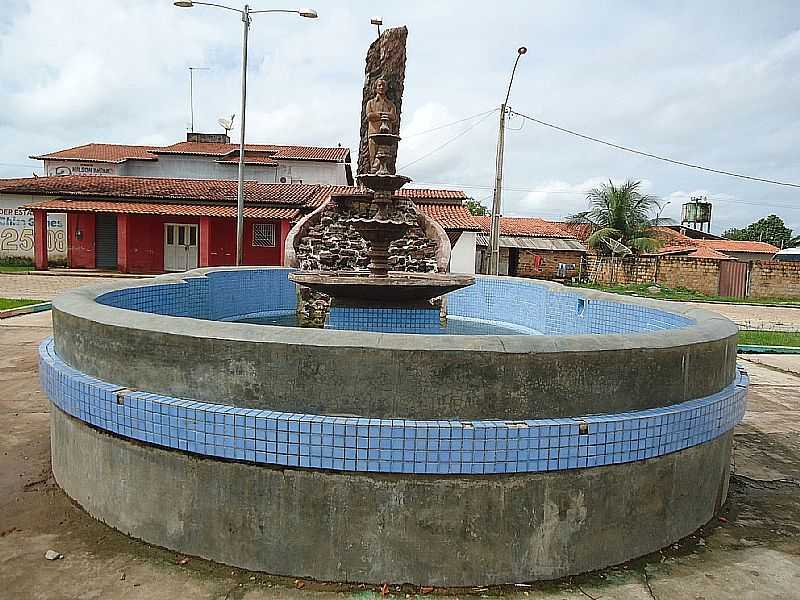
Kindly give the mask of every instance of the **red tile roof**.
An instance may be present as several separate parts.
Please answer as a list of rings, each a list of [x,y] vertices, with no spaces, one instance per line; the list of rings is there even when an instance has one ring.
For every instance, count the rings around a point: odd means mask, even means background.
[[[245,144],[245,151],[246,159],[249,152],[268,153],[275,159],[300,160],[310,160],[336,162],[341,162],[349,160],[349,149],[342,147],[323,147]],[[180,142],[168,146],[152,150],[154,154],[183,154],[227,157],[232,154],[238,157],[239,144],[208,143],[202,142]]]
[[[113,176],[71,175],[7,180],[0,180],[0,193],[12,193],[61,197],[44,203],[28,205],[53,211],[128,212],[140,214],[179,214],[201,216],[233,216],[237,182],[233,180],[200,180]],[[363,187],[261,183],[249,181],[245,182],[246,212],[258,205],[265,205],[273,208],[291,206],[291,212],[273,213],[277,215],[292,214],[290,217],[277,216],[273,218],[294,218],[300,209],[312,209],[320,205],[332,195],[340,195],[366,193]],[[417,189],[399,191],[400,196],[413,199],[421,210],[436,220],[446,229],[479,231],[481,226],[462,203],[465,196],[461,190]],[[212,206],[216,203],[223,203],[228,206]],[[154,202],[134,202],[137,200],[149,200]]]
[[[469,231],[480,231],[481,227],[475,220],[475,218],[464,205],[448,204],[424,204],[417,202],[416,205],[419,210],[439,223],[445,229],[453,229]]]
[[[774,254],[781,249],[769,243],[757,241],[746,241],[722,239],[718,240],[704,239],[693,240],[697,245],[701,246],[722,252],[742,252],[755,253]]]
[[[58,199],[36,204],[28,205],[28,208],[45,209],[52,212],[87,212],[166,215],[189,216],[227,217],[235,217],[237,208],[233,205],[177,204],[167,203],[151,203],[121,202],[97,200],[77,200]],[[260,207],[246,206],[244,212],[245,217],[252,218],[286,219],[293,220],[301,214],[299,209],[293,208]]]
[[[233,201],[237,194],[237,180],[203,180],[108,176],[71,175],[29,178],[8,187],[0,186],[0,192],[79,197],[133,199],[185,200],[218,202]],[[260,183],[248,180],[245,184],[246,201],[256,203],[284,204],[303,206],[320,191],[321,185]]]
[[[502,217],[500,220],[500,234],[506,236],[563,238],[564,239],[576,239],[575,235],[564,227],[562,223],[558,223],[535,218]],[[491,218],[487,216],[481,217],[474,217],[485,233],[490,233],[491,223]]]
[[[429,203],[447,202],[448,201],[459,204],[466,200],[466,196],[464,192],[460,190],[430,189],[422,188],[403,188],[398,193],[399,196],[411,199],[416,203],[426,202]]]
[[[252,155],[246,152],[245,153],[245,159],[244,164],[249,165],[274,166],[278,166],[278,163],[270,156],[264,156]],[[235,155],[227,156],[224,158],[216,160],[217,163],[237,166],[239,161],[238,151]]]
[[[224,157],[233,153],[238,157],[239,144],[228,144],[193,142],[181,142],[165,147],[92,143],[46,154],[29,157],[39,160],[66,160],[120,163],[130,159],[141,160],[157,160],[157,154],[180,154]],[[350,149],[342,147],[323,147],[247,144],[245,148],[246,159],[249,152],[268,154],[274,159],[323,161],[328,162],[348,162]],[[258,160],[265,158],[261,156]]]
[[[45,159],[72,160],[78,161],[83,160],[88,160],[100,162],[120,163],[130,159],[143,160],[158,160],[151,152],[157,147],[147,146],[91,143],[43,155],[30,156],[30,158],[43,160]]]
[[[463,191],[457,190],[427,189],[421,188],[403,188],[397,192],[398,196],[411,199],[416,204],[450,204],[459,205],[467,198]],[[319,206],[325,202],[330,196],[345,195],[352,195],[365,194],[370,193],[365,188],[357,186],[324,186],[317,197],[308,204],[308,206]]]
[[[701,246],[692,252],[688,254],[689,257],[700,258],[705,258],[717,260],[733,260],[733,258],[727,255],[710,248],[704,247]]]
[[[703,258],[717,260],[734,260],[729,256],[706,247],[696,247],[681,245],[664,245],[655,252],[649,255],[654,256],[658,255],[663,256],[667,255],[674,256],[682,256],[694,258]]]

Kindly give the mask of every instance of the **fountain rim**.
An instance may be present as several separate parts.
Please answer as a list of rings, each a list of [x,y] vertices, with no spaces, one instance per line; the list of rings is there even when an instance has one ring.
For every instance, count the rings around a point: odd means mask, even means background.
[[[690,326],[655,332],[565,335],[447,335],[385,333],[273,326],[161,315],[119,308],[98,303],[97,298],[105,293],[120,289],[158,285],[182,284],[185,279],[203,277],[212,272],[278,269],[293,272],[288,267],[208,267],[176,274],[168,274],[133,282],[129,280],[77,288],[61,294],[53,300],[54,317],[61,314],[107,326],[201,339],[220,339],[236,341],[326,347],[355,347],[380,350],[433,351],[468,351],[506,354],[590,352],[614,350],[657,349],[721,341],[737,334],[739,328],[729,319],[710,311],[668,302],[639,298],[625,298],[605,292],[567,287],[557,283],[538,280],[531,284],[545,287],[551,291],[568,293],[590,300],[601,300],[644,306],[684,316],[696,321]],[[519,281],[519,278],[497,276],[503,280]]]

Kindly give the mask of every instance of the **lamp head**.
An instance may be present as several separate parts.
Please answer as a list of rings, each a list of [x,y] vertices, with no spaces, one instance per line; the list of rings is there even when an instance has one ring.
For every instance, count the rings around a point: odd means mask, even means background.
[[[318,14],[315,10],[306,8],[307,9],[300,9],[298,12],[300,16],[307,18],[318,18]]]
[[[519,55],[523,55],[527,53],[527,48],[523,46],[519,48],[518,49],[518,53]]]
[[[193,2],[190,0],[179,0],[174,2],[174,6],[185,8],[189,8],[193,7]]]
[[[373,25],[379,26],[383,24],[382,17],[378,16],[374,17],[372,17],[370,23]]]

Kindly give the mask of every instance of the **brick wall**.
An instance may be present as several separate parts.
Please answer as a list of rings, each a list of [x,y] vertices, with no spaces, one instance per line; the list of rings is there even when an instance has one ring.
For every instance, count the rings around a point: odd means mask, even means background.
[[[597,282],[610,284],[614,283],[625,284],[658,284],[673,288],[683,287],[710,295],[718,294],[719,278],[719,261],[708,259],[666,256],[658,257],[636,257],[620,258],[600,257],[591,254],[587,257],[588,267],[588,276]]]
[[[755,298],[800,298],[800,262],[761,261],[752,263],[750,277],[750,291],[749,296]]]
[[[719,291],[720,261],[711,259],[680,257],[659,257],[657,269],[658,269],[657,282],[663,286],[673,288],[682,287],[697,291],[707,295],[717,295]]]
[[[520,249],[517,270],[517,276],[546,279],[552,279],[557,277],[558,264],[572,264],[576,267],[568,271],[566,277],[575,276],[581,263],[583,252],[571,251],[548,251],[526,250]]]

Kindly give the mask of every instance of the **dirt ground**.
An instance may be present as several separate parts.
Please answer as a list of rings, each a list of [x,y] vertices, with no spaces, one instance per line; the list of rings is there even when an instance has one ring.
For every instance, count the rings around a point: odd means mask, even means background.
[[[130,539],[86,515],[59,490],[50,473],[48,405],[37,380],[36,349],[38,342],[51,333],[50,312],[0,320],[0,581],[0,599],[217,599],[381,597],[374,586],[340,586],[271,577],[183,556]],[[441,594],[449,596],[506,596],[524,599],[731,600],[800,599],[800,357],[749,356],[741,357],[751,374],[752,383],[747,416],[735,435],[735,467],[729,499],[721,517],[673,547],[619,567],[559,582],[488,589],[436,590],[391,586],[388,593],[395,598]],[[47,561],[43,556],[49,548],[64,554],[63,560]]]

